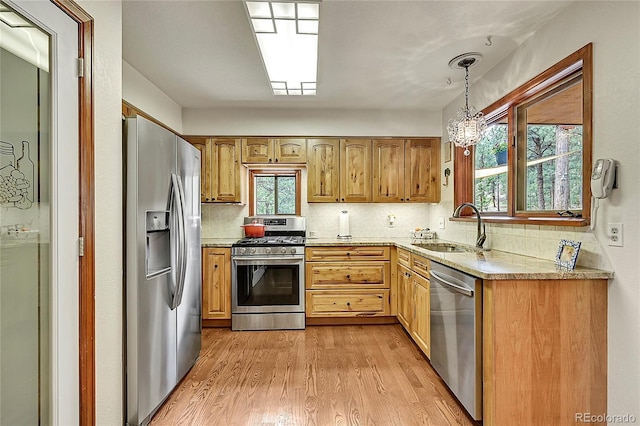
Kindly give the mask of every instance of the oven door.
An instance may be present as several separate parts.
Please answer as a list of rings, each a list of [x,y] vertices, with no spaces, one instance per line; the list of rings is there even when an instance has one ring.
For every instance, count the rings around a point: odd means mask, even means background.
[[[304,312],[304,256],[277,257],[232,257],[232,313],[271,313]]]

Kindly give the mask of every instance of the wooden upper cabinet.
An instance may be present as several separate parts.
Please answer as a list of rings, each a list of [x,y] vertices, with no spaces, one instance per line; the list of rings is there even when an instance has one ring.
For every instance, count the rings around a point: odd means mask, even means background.
[[[241,139],[208,139],[210,154],[211,174],[212,178],[210,183],[211,187],[211,201],[216,202],[241,202],[241,182],[240,161]]]
[[[306,148],[306,139],[288,138],[273,139],[265,138],[248,138],[242,140],[242,163],[272,164],[303,164],[307,161]]]
[[[404,201],[404,156],[405,152],[404,147],[404,139],[386,139],[384,140],[373,140],[373,202],[400,202]]]
[[[210,201],[211,193],[210,183],[211,181],[211,171],[208,146],[206,138],[191,138],[187,140],[196,148],[200,151],[201,157],[201,169],[200,182],[201,202],[206,202]]]
[[[248,138],[242,140],[242,163],[269,163],[272,157],[271,140],[266,138]]]
[[[307,202],[339,202],[339,139],[307,139]]]
[[[284,138],[273,140],[273,149],[275,160],[275,162],[280,163],[288,164],[305,163],[307,160],[306,139]]]
[[[428,138],[426,139],[408,139],[405,143],[405,163],[404,182],[405,186],[404,191],[405,201],[418,202],[431,202],[436,203],[440,201],[440,138]]]
[[[368,139],[344,139],[340,141],[340,201],[345,202],[371,202],[371,152],[372,142]]]

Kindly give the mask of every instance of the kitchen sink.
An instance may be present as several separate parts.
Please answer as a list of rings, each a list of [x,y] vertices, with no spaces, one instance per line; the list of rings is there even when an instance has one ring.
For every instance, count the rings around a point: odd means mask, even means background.
[[[439,252],[464,252],[469,250],[461,246],[455,244],[445,243],[413,243],[412,245],[429,250]]]

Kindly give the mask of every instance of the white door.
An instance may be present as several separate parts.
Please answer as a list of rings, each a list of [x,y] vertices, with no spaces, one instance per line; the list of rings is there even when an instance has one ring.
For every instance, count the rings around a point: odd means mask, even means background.
[[[50,1],[18,0],[0,0],[0,359],[0,424],[53,424],[70,425],[79,423],[79,265],[77,245],[79,229],[79,197],[78,78],[77,73],[78,25]]]

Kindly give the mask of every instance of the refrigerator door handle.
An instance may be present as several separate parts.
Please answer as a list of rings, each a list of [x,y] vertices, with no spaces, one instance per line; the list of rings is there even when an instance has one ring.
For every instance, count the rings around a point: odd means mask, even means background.
[[[176,238],[177,242],[176,259],[176,285],[171,304],[171,310],[175,309],[181,302],[185,282],[186,272],[186,222],[184,212],[184,194],[180,177],[173,173],[171,177],[172,187],[172,207],[173,211],[177,216],[177,229]]]

